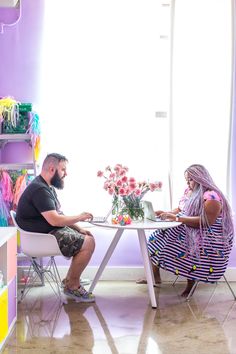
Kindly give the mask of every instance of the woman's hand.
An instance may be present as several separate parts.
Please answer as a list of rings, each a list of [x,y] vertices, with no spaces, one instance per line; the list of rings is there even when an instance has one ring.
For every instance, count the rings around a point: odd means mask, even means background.
[[[161,214],[176,214],[174,215],[178,214],[181,210],[178,208],[176,208],[170,211],[165,212],[160,210],[156,211],[155,210],[155,215],[159,217],[160,217]]]
[[[156,211],[155,210],[155,215],[159,217],[163,212],[164,214],[164,211],[160,210]]]
[[[176,219],[176,214],[168,212],[162,212],[159,216],[162,220],[173,221],[177,220]]]

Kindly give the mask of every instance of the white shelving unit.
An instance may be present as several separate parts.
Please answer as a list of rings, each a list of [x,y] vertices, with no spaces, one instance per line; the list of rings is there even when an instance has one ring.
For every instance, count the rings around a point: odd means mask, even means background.
[[[0,134],[0,147],[1,151],[3,150],[6,145],[6,144],[13,143],[19,143],[23,142],[23,143],[27,142],[31,147],[32,151],[32,161],[30,162],[26,162],[6,163],[7,162],[2,163],[0,160],[0,169],[11,170],[16,170],[27,169],[31,175],[37,175],[37,166],[34,157],[34,152],[32,144],[32,138],[31,134]]]
[[[6,341],[14,327],[14,325],[17,319],[17,261],[16,257],[17,245],[16,227],[0,227],[0,268],[3,273],[4,281],[4,287],[0,289],[0,353],[4,346]]]
[[[0,134],[0,153],[1,151],[0,160],[0,170],[6,170],[10,171],[17,170],[22,170],[26,169],[29,175],[34,176],[38,175],[37,174],[37,167],[36,162],[34,158],[34,150],[32,142],[32,138],[31,134]],[[6,160],[6,155],[3,163],[2,160],[2,155],[7,144],[11,144],[13,143],[28,143],[31,148],[31,162],[24,162],[22,157],[22,162],[9,163],[5,162]],[[25,255],[20,252],[18,254],[18,260],[21,260],[27,258]]]

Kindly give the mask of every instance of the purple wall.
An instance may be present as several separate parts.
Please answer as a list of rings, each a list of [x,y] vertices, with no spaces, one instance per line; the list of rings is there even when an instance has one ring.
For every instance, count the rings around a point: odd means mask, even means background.
[[[7,96],[11,96],[22,102],[31,102],[34,104],[39,101],[39,73],[41,72],[40,61],[40,55],[44,10],[44,0],[21,0],[22,6],[22,15],[20,20],[15,26],[9,27],[4,27],[4,32],[0,36],[0,54],[1,58],[0,71],[0,97]],[[118,245],[109,263],[111,265],[141,265],[141,260],[137,235],[131,232],[130,235],[124,235]],[[96,239],[96,249],[90,264],[94,266],[99,265],[112,239],[114,232],[105,230],[94,230],[94,235]],[[2,162],[18,162],[25,161],[30,161],[30,150],[27,145],[15,144],[8,144],[5,148],[2,157]],[[18,15],[14,9],[6,9],[0,8],[0,22],[12,22]],[[62,258],[56,262],[59,264],[68,264],[69,262]],[[131,241],[127,242],[127,237],[134,239]],[[132,255],[128,250],[132,245]]]
[[[14,26],[10,27],[4,26],[2,35],[0,33],[0,97],[5,96],[12,96],[22,102],[38,102],[38,77],[40,70],[40,61],[39,57],[42,33],[43,14],[44,6],[44,0],[39,0],[35,1],[29,0],[21,0],[22,8],[22,16],[19,22]],[[7,23],[16,16],[15,10],[13,9],[0,8],[0,23],[5,21]]]
[[[12,143],[10,144],[6,144],[2,149],[2,155],[0,161],[3,163],[21,163],[23,160],[26,164],[28,162],[32,162],[32,150],[28,143]]]

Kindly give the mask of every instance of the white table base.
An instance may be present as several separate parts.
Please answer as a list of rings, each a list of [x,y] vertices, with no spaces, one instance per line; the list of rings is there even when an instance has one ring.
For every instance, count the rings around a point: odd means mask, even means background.
[[[144,267],[147,280],[148,287],[152,308],[157,308],[157,304],[155,295],[154,286],[154,278],[151,264],[148,252],[147,245],[146,236],[144,230],[140,229],[137,230],[138,234],[140,247],[143,260]],[[94,289],[104,270],[120,239],[125,229],[118,229],[116,232],[114,237],[103,259],[93,280],[89,289],[91,293]]]

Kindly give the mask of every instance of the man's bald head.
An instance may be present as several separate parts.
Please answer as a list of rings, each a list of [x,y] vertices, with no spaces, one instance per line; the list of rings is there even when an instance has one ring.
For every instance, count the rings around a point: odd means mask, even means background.
[[[66,177],[67,173],[67,166],[66,166],[68,161],[66,157],[57,153],[52,153],[47,155],[44,161],[42,166],[41,177],[47,182],[49,186],[53,186],[59,189],[63,189],[64,187],[64,178]]]
[[[52,167],[57,168],[58,164],[62,161],[63,162],[68,162],[68,159],[64,156],[60,154],[56,153],[50,153],[52,154],[48,154],[45,159],[42,166],[42,171],[50,171],[48,170]]]

